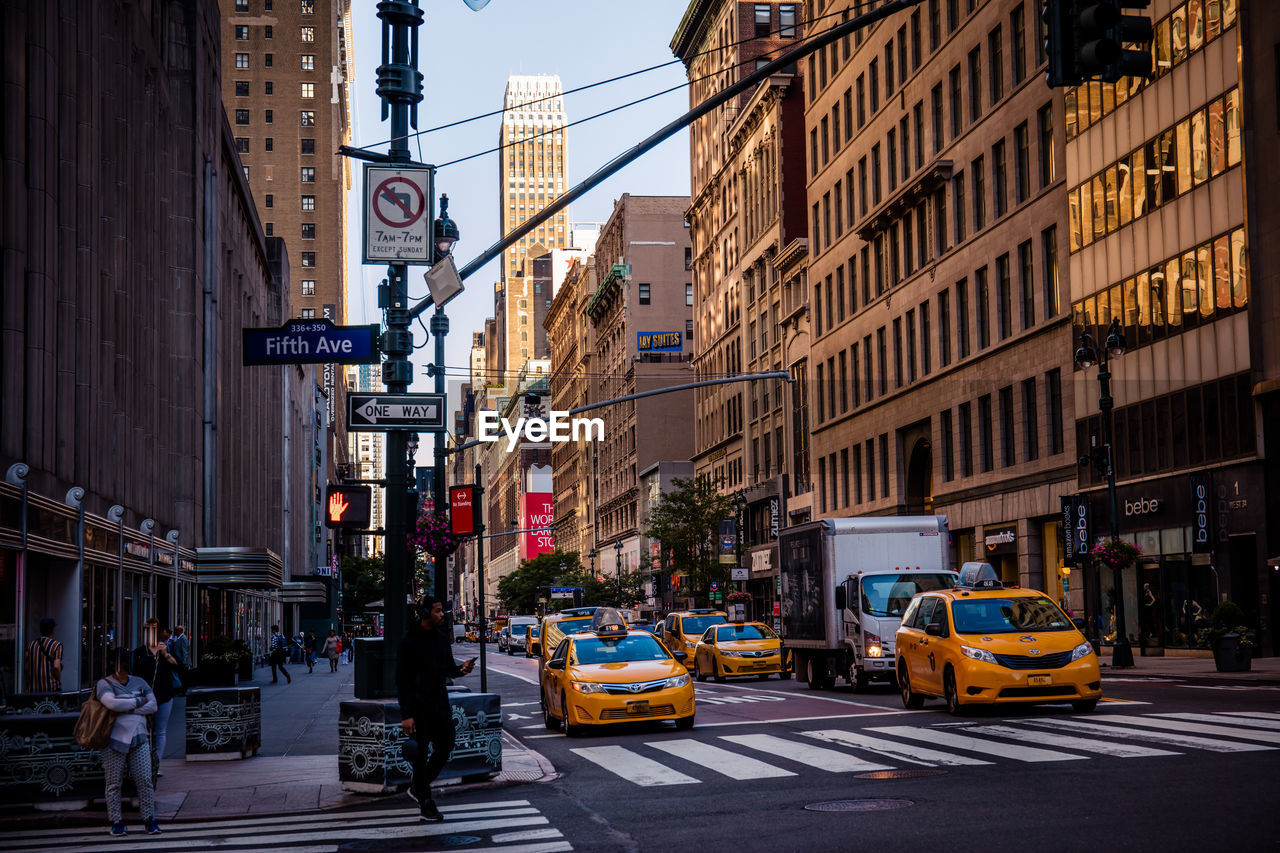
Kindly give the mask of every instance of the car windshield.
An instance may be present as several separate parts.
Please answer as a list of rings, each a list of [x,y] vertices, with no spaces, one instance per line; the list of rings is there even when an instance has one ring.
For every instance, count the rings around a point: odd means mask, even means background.
[[[516,635],[522,635],[526,633],[528,626],[526,625],[512,625],[510,629],[511,634]]]
[[[776,639],[776,634],[765,625],[744,624],[742,625],[725,625],[716,629],[716,640],[720,643],[745,640]]]
[[[869,615],[887,617],[901,617],[912,597],[918,593],[951,588],[955,582],[955,576],[950,573],[912,572],[908,573],[864,576],[861,580],[861,595],[862,611]]]
[[[536,637],[540,635],[540,628],[535,626],[529,629],[529,635],[532,637]]]
[[[952,602],[952,611],[955,631],[962,634],[982,634],[1036,631],[1064,631],[1073,629],[1072,623],[1052,601],[1043,597],[1030,598],[994,598]]]
[[[709,615],[691,616],[686,616],[682,621],[682,631],[687,636],[701,635],[710,626],[723,623],[727,621],[723,615],[715,614],[707,614]]]
[[[573,645],[578,665],[664,660],[671,658],[668,652],[651,635],[630,635],[616,638],[579,637]]]

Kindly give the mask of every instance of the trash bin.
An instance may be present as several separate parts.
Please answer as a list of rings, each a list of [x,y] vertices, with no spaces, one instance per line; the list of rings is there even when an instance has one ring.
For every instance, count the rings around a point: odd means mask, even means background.
[[[394,698],[396,691],[394,683],[383,685],[383,638],[377,637],[355,637],[355,669],[354,692],[355,698],[368,700],[388,698]]]

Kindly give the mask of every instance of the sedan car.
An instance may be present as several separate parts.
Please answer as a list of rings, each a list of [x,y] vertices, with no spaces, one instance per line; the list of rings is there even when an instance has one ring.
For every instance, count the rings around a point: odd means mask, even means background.
[[[754,676],[766,680],[770,674],[777,674],[784,679],[789,677],[782,658],[780,638],[767,625],[757,622],[716,624],[707,629],[695,646],[693,672],[699,681],[705,681],[709,676],[718,682],[723,682],[726,676]]]
[[[547,729],[563,729],[568,736],[579,734],[583,727],[644,721],[674,721],[678,729],[693,728],[695,711],[693,683],[678,654],[672,654],[648,632],[628,630],[620,616],[614,621],[597,611],[592,628],[564,636],[541,671],[541,703]]]
[[[989,564],[965,564],[958,588],[917,594],[908,607],[896,636],[897,677],[904,705],[910,709],[921,708],[926,697],[943,697],[951,714],[960,714],[973,705],[1069,702],[1077,712],[1093,711],[1102,694],[1100,668],[1092,646],[1058,605],[1037,590],[1003,587]]]

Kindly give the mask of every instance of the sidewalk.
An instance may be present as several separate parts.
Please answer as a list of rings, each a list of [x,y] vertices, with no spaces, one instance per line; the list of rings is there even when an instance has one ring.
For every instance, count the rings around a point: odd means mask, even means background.
[[[178,819],[207,819],[259,814],[299,813],[375,803],[380,796],[342,791],[338,775],[338,718],[340,701],[353,698],[354,665],[340,665],[337,673],[330,673],[327,660],[320,660],[311,674],[304,665],[288,665],[293,683],[271,684],[269,667],[256,669],[255,680],[240,684],[261,687],[261,746],[258,756],[245,760],[185,762],[184,699],[176,697],[170,721],[166,749],[157,786],[157,816],[162,822]],[[548,779],[555,771],[546,760],[503,731],[502,773],[489,781],[465,784],[443,784],[446,792],[496,788]],[[62,813],[61,818],[103,820],[100,801],[86,811]],[[30,821],[36,812],[5,816]]]
[[[1217,681],[1262,684],[1280,684],[1280,657],[1253,658],[1251,672],[1217,672],[1213,657],[1140,656],[1137,649],[1134,650],[1134,668],[1114,669],[1110,667],[1111,654],[1105,646],[1101,658],[1103,679],[1128,676],[1207,679]]]

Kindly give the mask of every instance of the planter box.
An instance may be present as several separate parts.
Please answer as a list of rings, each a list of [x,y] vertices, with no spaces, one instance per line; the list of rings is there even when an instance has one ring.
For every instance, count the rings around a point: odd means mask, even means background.
[[[260,687],[207,687],[188,689],[186,696],[185,724],[186,730],[186,761],[229,760],[248,758],[256,754],[260,746],[261,722]]]
[[[79,716],[78,711],[70,713],[19,713],[0,716],[0,799],[7,804],[25,803],[58,804],[62,808],[81,808],[90,800],[105,797],[104,777],[98,750],[80,748],[72,734]]]
[[[1226,634],[1219,641],[1213,650],[1216,669],[1220,672],[1246,672],[1251,670],[1252,646],[1240,646],[1240,634]]]
[[[78,691],[42,693],[24,693],[14,694],[8,697],[8,714],[47,714],[78,713],[81,705],[92,693],[91,688]]]
[[[353,700],[341,702],[339,725],[339,776],[343,790],[366,793],[391,793],[404,789],[412,782],[412,753],[417,744],[400,727],[401,715],[396,700]],[[471,781],[490,778],[501,771],[501,698],[496,694],[450,692],[456,739],[451,757],[438,778]]]

